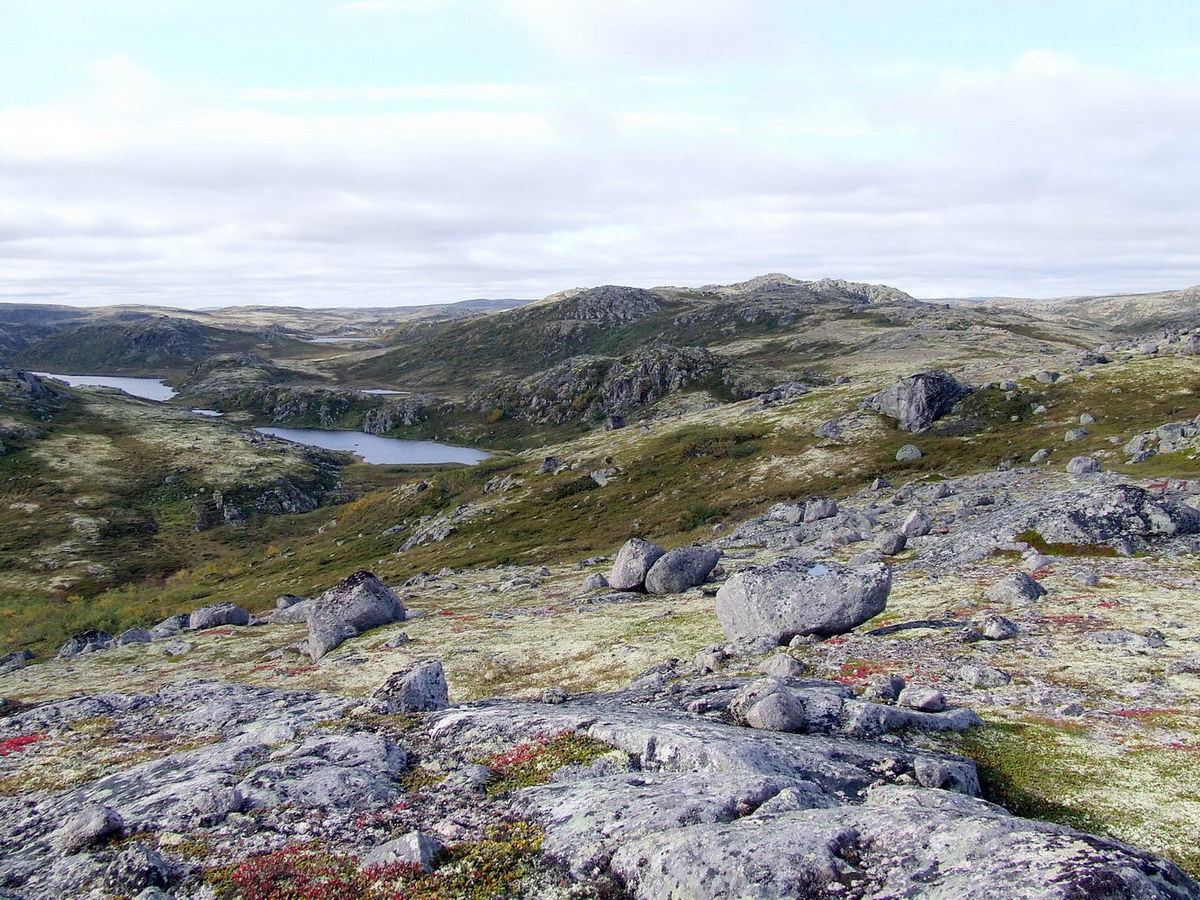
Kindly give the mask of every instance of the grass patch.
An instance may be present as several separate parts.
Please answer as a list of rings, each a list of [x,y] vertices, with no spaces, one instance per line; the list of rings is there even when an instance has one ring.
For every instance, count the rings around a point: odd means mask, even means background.
[[[521,788],[547,783],[558,769],[570,765],[586,765],[614,749],[606,743],[576,732],[561,732],[551,736],[540,736],[531,741],[519,744],[508,751],[497,754],[481,762],[497,774],[487,787],[490,794],[500,794]]]

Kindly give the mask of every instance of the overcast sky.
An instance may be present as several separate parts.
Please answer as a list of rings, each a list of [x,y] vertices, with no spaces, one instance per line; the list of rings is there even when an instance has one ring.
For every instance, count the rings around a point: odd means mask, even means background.
[[[1171,288],[1200,283],[1200,2],[1179,0],[495,0],[0,0],[0,299],[69,303],[393,305],[487,297],[534,297],[572,286],[729,283],[768,271],[889,283],[918,296],[1046,296]]]

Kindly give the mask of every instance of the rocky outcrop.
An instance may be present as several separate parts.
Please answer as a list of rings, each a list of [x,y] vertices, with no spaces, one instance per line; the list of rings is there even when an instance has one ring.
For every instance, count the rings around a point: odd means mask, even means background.
[[[726,365],[723,359],[703,348],[651,346],[624,357],[584,356],[572,357],[537,374],[523,379],[507,379],[473,393],[467,401],[471,407],[483,412],[499,411],[514,419],[545,424],[560,424],[570,421],[601,421],[607,417],[625,416],[678,391],[715,379],[719,382]]]
[[[947,372],[939,370],[927,370],[902,379],[897,383],[881,391],[864,401],[864,407],[896,420],[901,431],[922,432],[928,430],[933,422],[948,412],[954,405],[971,391],[971,387],[960,382]]]
[[[796,558],[785,557],[773,563],[737,573],[717,593],[717,615],[726,634],[732,641],[766,635],[781,645],[800,635],[833,636],[850,630],[884,611],[891,583],[891,568],[882,563],[852,567],[830,562],[815,563]]]
[[[560,318],[594,322],[619,323],[631,322],[652,315],[661,309],[660,297],[651,291],[625,286],[606,285],[560,295],[555,305],[555,312]]]

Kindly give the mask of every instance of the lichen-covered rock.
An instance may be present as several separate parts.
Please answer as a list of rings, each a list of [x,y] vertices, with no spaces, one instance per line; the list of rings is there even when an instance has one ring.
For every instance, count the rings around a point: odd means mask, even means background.
[[[190,613],[187,627],[192,630],[200,630],[217,627],[228,626],[244,626],[249,624],[250,614],[248,610],[231,603],[225,603],[196,609]]]
[[[632,538],[623,545],[615,558],[612,572],[608,579],[610,586],[619,591],[640,590],[644,588],[646,577],[653,565],[666,553],[665,549],[653,543],[640,538]]]
[[[986,596],[991,600],[999,603],[1018,604],[1029,603],[1039,599],[1047,594],[1046,589],[1033,578],[1022,572],[1016,572],[1007,576],[988,589]]]
[[[773,563],[737,573],[717,593],[717,616],[730,640],[769,636],[782,645],[798,635],[830,636],[851,630],[884,610],[891,584],[891,568],[882,563],[853,567],[835,563],[814,563],[787,556]]]
[[[76,634],[63,644],[58,653],[58,657],[67,658],[74,657],[82,654],[109,649],[113,644],[112,636],[108,632],[93,629]]]
[[[719,551],[706,547],[691,546],[669,551],[655,561],[646,574],[644,584],[647,593],[658,595],[681,593],[704,582],[716,566],[720,558]]]
[[[98,803],[92,803],[70,816],[57,831],[56,844],[65,853],[75,853],[121,832],[124,825],[122,817],[116,810]]]
[[[900,430],[912,432],[926,431],[933,423],[970,392],[972,388],[960,382],[947,372],[940,370],[927,370],[905,378],[867,399],[864,403],[865,407],[897,420]]]
[[[418,865],[424,872],[432,872],[434,862],[443,849],[443,844],[431,835],[416,830],[405,835],[374,848],[362,859],[365,866],[385,866],[403,863]]]
[[[1067,473],[1075,475],[1095,474],[1101,471],[1101,467],[1099,461],[1093,457],[1089,456],[1079,456],[1071,459],[1067,465]]]
[[[391,675],[382,687],[375,692],[374,697],[387,703],[393,713],[408,713],[433,711],[447,708],[449,704],[448,687],[442,664],[439,660],[418,660]]]
[[[346,578],[317,597],[282,611],[293,616],[300,610],[307,620],[309,632],[308,651],[314,662],[347,640],[371,628],[404,620],[406,613],[404,603],[394,591],[369,572],[359,571]]]

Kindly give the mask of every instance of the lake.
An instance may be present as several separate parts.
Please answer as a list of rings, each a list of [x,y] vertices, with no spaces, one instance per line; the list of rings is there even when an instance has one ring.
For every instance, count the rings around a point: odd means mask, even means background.
[[[336,343],[345,342],[368,341],[373,338],[366,336],[344,336],[342,337],[318,337],[307,339],[309,343]]]
[[[175,396],[177,392],[160,379],[102,375],[67,375],[43,372],[31,372],[35,375],[52,378],[65,382],[71,386],[105,386],[119,389],[131,395],[156,401],[166,401]]]
[[[371,464],[410,464],[461,463],[473,465],[491,456],[486,452],[434,442],[388,438],[354,431],[276,427],[259,427],[255,431],[287,440],[333,450],[349,451]]]

